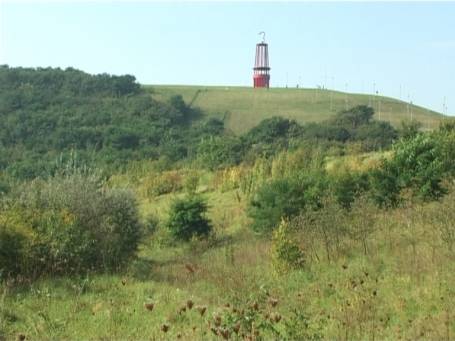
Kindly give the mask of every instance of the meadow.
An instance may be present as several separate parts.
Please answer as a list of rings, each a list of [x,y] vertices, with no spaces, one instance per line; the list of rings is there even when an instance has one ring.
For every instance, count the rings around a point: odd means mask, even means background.
[[[425,109],[413,107],[414,120],[398,124],[407,109],[403,102],[381,97],[381,123],[378,115],[379,98],[305,89],[273,89],[265,91],[237,88],[212,88],[199,92],[197,87],[140,87],[132,76],[89,75],[73,69],[29,69],[0,67],[0,107],[6,118],[0,127],[0,192],[0,340],[273,340],[455,340],[455,123]],[[332,96],[333,113],[327,109],[327,96]],[[47,91],[51,85],[60,92]]]
[[[300,123],[315,122],[320,122],[329,118],[339,111],[359,105],[371,105],[375,110],[375,119],[386,121],[397,127],[404,121],[413,119],[422,123],[423,129],[435,129],[443,118],[441,114],[397,99],[377,95],[355,94],[325,89],[287,88],[253,89],[249,87],[177,86],[154,85],[144,87],[160,97],[165,98],[178,94],[182,95],[185,101],[191,105],[199,107],[212,117],[224,119],[227,128],[238,134],[244,133],[255,126],[264,119],[277,116],[293,119]]]
[[[330,339],[353,340],[359,339],[452,340],[455,334],[454,312],[455,292],[453,287],[455,270],[453,248],[454,190],[440,202],[407,204],[402,207],[386,211],[378,209],[371,204],[358,202],[349,218],[329,207],[320,213],[326,219],[319,226],[346,226],[351,231],[330,247],[330,257],[321,234],[302,233],[298,228],[292,235],[306,255],[304,268],[281,274],[275,272],[271,255],[272,243],[270,239],[252,232],[246,210],[248,195],[240,190],[241,172],[238,168],[221,172],[200,172],[197,190],[208,199],[210,206],[208,216],[214,226],[214,234],[207,240],[193,240],[188,243],[171,243],[163,230],[157,231],[142,242],[137,258],[123,272],[112,274],[89,273],[79,276],[59,276],[41,279],[31,283],[6,282],[2,285],[0,327],[6,340],[23,335],[27,339],[149,339],[153,340],[176,339]],[[140,200],[141,215],[145,217],[152,214],[160,221],[166,220],[169,205],[173,198],[186,195],[182,191],[151,197],[144,188],[147,183],[142,167],[138,174],[114,177],[111,186],[132,185]],[[360,156],[355,160],[340,159],[338,167],[370,167],[362,164],[369,156]],[[182,179],[189,172],[181,170]]]

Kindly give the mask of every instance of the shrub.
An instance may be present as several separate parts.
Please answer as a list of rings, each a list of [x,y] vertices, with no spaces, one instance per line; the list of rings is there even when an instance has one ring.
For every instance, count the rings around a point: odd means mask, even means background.
[[[371,172],[371,187],[374,200],[381,206],[396,206],[400,199],[400,195],[406,191],[412,196],[424,201],[436,200],[448,192],[444,185],[444,179],[453,177],[455,173],[455,134],[449,130],[441,129],[440,131],[429,134],[418,133],[413,137],[409,137],[401,140],[394,145],[392,158],[383,160],[379,168]]]
[[[289,223],[283,219],[277,229],[273,232],[272,245],[272,266],[277,275],[282,275],[288,273],[290,270],[302,268],[304,264],[304,254],[297,244],[289,237]]]
[[[351,138],[351,136],[349,132],[346,128],[326,123],[309,123],[304,126],[304,137],[307,139],[314,139],[321,140],[336,141],[345,142]]]
[[[200,180],[200,176],[197,171],[193,170],[187,173],[185,177],[183,186],[186,192],[190,194],[192,194],[196,193]]]
[[[273,180],[261,186],[251,201],[248,210],[248,214],[254,220],[252,226],[253,230],[260,232],[266,232],[271,230],[277,226],[282,218],[289,219],[297,215],[303,208],[318,209],[321,205],[320,201],[324,194],[326,185],[324,176],[316,173],[293,178],[288,178]]]
[[[338,204],[344,208],[349,209],[354,201],[360,194],[368,189],[368,179],[366,175],[361,173],[345,172],[335,178],[332,182],[332,190]]]
[[[245,147],[239,138],[227,136],[218,136],[203,139],[199,144],[197,151],[198,158],[202,166],[211,170],[214,170],[236,165],[240,163],[245,153]]]
[[[380,122],[374,121],[370,123],[360,126],[352,133],[355,140],[362,141],[363,150],[368,151],[376,150],[382,148],[384,148],[391,145],[398,135],[395,129],[387,122]]]
[[[182,199],[176,199],[172,204],[167,225],[173,237],[179,240],[187,241],[194,237],[203,237],[208,235],[211,231],[212,227],[209,221],[205,216],[208,207],[206,202],[200,196],[190,195]]]
[[[145,193],[145,197],[153,197],[178,191],[182,189],[182,177],[178,171],[166,171],[159,174],[153,173],[143,179],[143,186]]]
[[[368,124],[373,117],[374,113],[374,109],[368,106],[364,105],[359,105],[346,110],[342,111],[336,114],[336,115],[332,120],[333,123],[339,126],[343,126],[354,129],[364,124]]]
[[[280,117],[274,117],[265,119],[258,124],[242,137],[246,145],[250,146],[254,146],[254,151],[269,156],[274,154],[278,151],[288,147],[289,143],[293,138],[299,138],[302,134],[302,127],[296,121],[287,119]]]
[[[307,211],[303,212],[292,221],[292,225],[294,229],[300,231],[301,241],[307,251],[307,259],[313,258],[319,261],[321,258],[318,251],[322,248],[325,251],[328,263],[340,254],[343,247],[343,241],[349,229],[347,216],[348,212],[337,204],[332,196],[326,196],[323,201],[323,208],[319,211]]]
[[[400,195],[401,187],[399,183],[399,175],[396,169],[386,161],[384,159],[381,167],[377,169],[373,169],[370,173],[370,193],[373,200],[379,207],[387,208],[390,207],[396,207],[400,201]]]
[[[418,134],[422,127],[422,123],[414,120],[415,121],[403,121],[401,122],[401,126],[399,130],[399,134],[401,138],[406,139],[411,139],[415,137]]]
[[[387,202],[396,205],[398,193],[403,189],[408,188],[412,191],[412,195],[426,201],[437,199],[446,193],[446,189],[442,186],[442,180],[448,169],[447,164],[447,159],[444,147],[445,143],[435,135],[418,134],[414,138],[406,140],[401,140],[394,145],[394,153],[392,159],[388,160],[384,160],[381,168],[373,173],[373,178],[372,183],[375,190],[375,198],[378,203]]]
[[[34,277],[42,274],[69,273],[79,273],[91,270],[114,270],[125,264],[135,253],[141,234],[142,228],[139,222],[135,200],[129,192],[122,190],[105,188],[99,177],[78,173],[69,175],[58,175],[46,181],[36,181],[25,184],[12,194],[4,204],[0,212],[2,218],[0,222],[0,245],[11,245],[2,251],[0,262],[3,272],[9,275],[19,275]],[[13,256],[15,261],[11,262]]]

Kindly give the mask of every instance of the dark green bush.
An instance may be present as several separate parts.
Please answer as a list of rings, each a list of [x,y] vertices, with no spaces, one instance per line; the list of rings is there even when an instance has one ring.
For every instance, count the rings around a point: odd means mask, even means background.
[[[302,126],[295,121],[280,117],[274,117],[262,120],[258,125],[242,136],[242,140],[247,148],[250,150],[249,154],[259,155],[269,157],[284,149],[291,147],[294,141],[298,141],[302,137],[303,131]]]
[[[359,173],[353,172],[345,172],[333,178],[331,182],[331,188],[333,192],[335,198],[338,204],[345,209],[349,209],[351,205],[360,194],[368,190],[369,186],[368,178],[366,174]]]
[[[202,197],[195,195],[190,195],[182,199],[177,199],[172,203],[168,220],[167,225],[173,237],[179,240],[187,241],[194,237],[205,237],[211,232],[212,228],[210,221],[206,218],[207,204]]]
[[[295,121],[280,117],[271,117],[273,118],[265,119],[260,122],[257,126],[253,128],[247,133],[244,136],[246,143],[250,145],[259,143],[264,144],[275,144],[278,142],[284,142],[290,138],[299,136],[302,132],[302,127]]]
[[[351,129],[355,129],[362,125],[368,124],[373,117],[374,113],[374,109],[368,106],[364,105],[359,105],[346,110],[341,111],[335,115],[335,117],[329,121],[338,126],[342,126]]]
[[[273,180],[263,185],[254,196],[249,205],[248,210],[248,214],[253,220],[252,229],[258,232],[267,232],[277,227],[282,218],[289,219],[299,214],[300,211],[305,208],[312,209],[317,209],[321,207],[321,200],[324,195],[326,186],[326,182],[323,174],[307,174],[307,175],[294,178],[288,178]]]
[[[403,121],[401,122],[401,126],[398,132],[401,138],[406,139],[410,139],[415,137],[419,132],[422,126],[422,123],[414,120],[415,121]]]
[[[393,141],[397,139],[398,135],[395,129],[387,122],[383,122],[373,121],[368,124],[360,125],[355,131],[351,132],[354,140],[362,142],[363,150],[368,151],[377,150],[391,145]]]
[[[304,135],[305,139],[309,139],[333,141],[345,142],[347,141],[352,137],[347,129],[343,127],[325,123],[309,123],[304,126]]]
[[[214,170],[239,164],[243,158],[245,149],[243,144],[239,138],[228,136],[217,136],[203,139],[199,144],[197,152],[199,161],[202,167]]]

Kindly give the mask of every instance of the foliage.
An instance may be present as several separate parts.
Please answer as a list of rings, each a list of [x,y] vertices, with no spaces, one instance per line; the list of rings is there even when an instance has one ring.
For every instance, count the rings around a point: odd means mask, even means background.
[[[302,212],[292,220],[292,228],[300,232],[301,240],[307,253],[307,258],[310,259],[310,257],[316,260],[321,260],[319,249],[322,249],[326,254],[327,261],[330,262],[334,259],[341,253],[343,239],[346,235],[349,228],[348,226],[347,211],[337,204],[333,197],[325,197],[323,203],[323,207],[320,211],[310,210]]]
[[[447,152],[452,149],[454,139],[450,135],[446,136],[442,133],[435,133],[430,135],[424,134],[418,134],[413,138],[401,140],[394,145],[394,153],[392,159],[383,161],[382,168],[372,171],[372,181],[373,195],[377,203],[382,206],[387,205],[395,206],[398,202],[400,192],[404,189],[411,189],[412,195],[423,200],[433,200],[439,198],[447,192],[442,183],[445,174],[446,175],[453,171],[452,166],[453,161],[448,157]]]
[[[243,158],[244,152],[244,146],[238,137],[225,137],[211,137],[203,139],[199,144],[197,150],[198,158],[202,167],[214,170],[239,164]]]
[[[363,151],[377,150],[389,146],[397,137],[397,131],[387,122],[382,122],[372,121],[374,110],[370,107],[364,105],[360,105],[349,109],[341,111],[332,118],[324,122],[306,124],[303,128],[305,138],[310,139],[326,140],[330,141],[349,142],[358,141],[362,143]]]
[[[396,140],[398,135],[395,129],[387,122],[380,122],[374,121],[357,127],[356,131],[352,132],[353,140],[362,142],[363,150],[366,151],[379,150],[386,147],[390,146],[392,142]]]
[[[399,134],[401,138],[406,139],[411,139],[415,137],[419,132],[422,127],[422,123],[421,122],[412,120],[413,121],[403,121],[401,122],[401,126],[399,130]]]
[[[323,339],[322,332],[323,322],[319,325],[314,326],[314,323],[311,318],[306,312],[301,309],[296,308],[292,311],[292,315],[284,321],[285,327],[285,339],[290,340],[305,340],[314,341]]]
[[[172,171],[166,171],[158,173],[156,172],[152,172],[150,173],[142,179],[142,188],[146,197],[150,198],[174,192],[181,190],[183,186],[182,184],[183,180],[179,172],[174,170]]]
[[[366,174],[355,172],[344,172],[332,178],[331,185],[331,189],[335,198],[336,198],[338,204],[344,208],[349,209],[351,205],[360,194],[368,190],[369,187],[368,178]]]
[[[203,121],[199,110],[188,106],[179,95],[172,97],[167,101],[157,101],[150,94],[142,90],[133,76],[92,75],[70,68],[64,70],[49,68],[19,68],[0,66],[0,110],[2,117],[0,128],[0,171],[4,170],[18,178],[23,179],[50,176],[54,170],[55,159],[61,156],[68,157],[68,150],[76,151],[81,159],[113,172],[124,168],[126,163],[133,160],[168,158],[173,162],[195,156],[193,148],[203,137],[223,135],[224,131],[223,123],[218,120]]]
[[[277,150],[287,149],[293,139],[301,137],[302,131],[302,126],[297,123],[296,121],[287,119],[280,117],[274,117],[267,119],[266,118],[242,137],[245,144],[253,149],[254,153],[260,155],[269,156],[275,154]]]
[[[351,129],[355,129],[363,125],[368,124],[373,117],[374,113],[374,109],[371,107],[363,105],[359,105],[347,110],[340,111],[332,120],[335,125],[347,127]]]
[[[272,248],[271,252],[272,264],[274,270],[279,276],[287,273],[291,270],[302,268],[304,264],[304,253],[294,241],[290,238],[289,223],[283,219],[277,229],[273,232],[272,239]]]
[[[188,194],[195,194],[197,191],[200,181],[200,174],[195,170],[190,170],[186,175],[185,177],[183,186],[185,190]]]
[[[252,229],[257,232],[267,232],[272,230],[278,225],[282,218],[289,219],[295,216],[304,208],[313,209],[318,209],[321,205],[321,198],[323,197],[326,185],[324,176],[316,174],[308,174],[291,178],[286,178],[273,180],[261,186],[256,193],[250,202],[248,212],[249,216],[253,218]]]
[[[71,273],[79,273],[91,270],[113,270],[119,268],[134,256],[141,235],[142,227],[139,221],[135,200],[128,191],[117,189],[106,189],[98,176],[78,172],[73,174],[60,174],[46,181],[36,181],[22,185],[4,200],[0,213],[0,244],[9,246],[2,249],[1,258],[2,271],[4,275],[21,275],[25,277],[34,277],[44,274]]]
[[[169,216],[167,223],[167,226],[174,237],[179,240],[187,241],[194,237],[206,237],[211,232],[212,228],[209,220],[205,216],[208,207],[206,202],[202,197],[195,195],[189,195],[182,199],[175,199],[171,205]]]
[[[309,123],[304,126],[304,134],[305,138],[310,139],[336,141],[344,142],[348,141],[351,137],[351,135],[347,129],[341,126],[323,123]]]
[[[377,205],[383,208],[396,207],[400,201],[400,196],[401,186],[399,182],[399,174],[396,168],[392,164],[385,160],[383,160],[380,168],[374,169],[370,172],[370,186],[371,190],[370,194]]]

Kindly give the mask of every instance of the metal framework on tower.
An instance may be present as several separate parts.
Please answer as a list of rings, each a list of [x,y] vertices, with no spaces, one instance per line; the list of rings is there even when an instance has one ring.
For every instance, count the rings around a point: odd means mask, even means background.
[[[254,88],[269,88],[270,78],[269,56],[268,53],[268,45],[265,41],[265,32],[260,32],[263,36],[262,42],[257,44],[256,47],[255,65],[253,69],[254,71],[253,76],[253,80]]]

